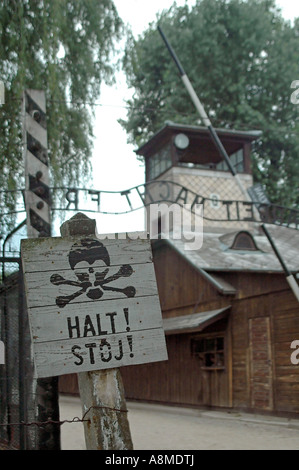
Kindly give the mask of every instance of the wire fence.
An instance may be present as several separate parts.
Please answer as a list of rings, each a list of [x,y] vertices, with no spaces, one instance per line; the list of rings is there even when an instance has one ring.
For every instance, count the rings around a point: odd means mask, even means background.
[[[0,289],[0,300],[1,322],[0,330],[5,352],[4,359],[4,363],[0,367],[0,391],[1,395],[0,412],[0,441],[9,448],[20,449],[29,447],[34,448],[35,437],[33,432],[26,433],[21,425],[12,427],[10,423],[16,422],[20,423],[34,416],[34,394],[32,385],[33,383],[33,366],[31,356],[30,334],[24,309],[23,298],[23,292],[20,275],[19,265],[15,272],[11,272],[6,278]],[[9,261],[4,260],[10,265]]]
[[[4,423],[0,423],[0,431],[1,433],[1,428],[5,428],[7,434],[13,434],[13,428],[26,428],[34,426],[38,428],[46,428],[53,425],[57,426],[61,426],[65,424],[84,423],[91,423],[91,419],[86,416],[93,410],[97,409],[113,411],[121,413],[128,413],[128,409],[120,409],[107,406],[103,405],[104,406],[90,406],[80,418],[76,416],[71,419],[57,420],[36,421],[28,422],[23,421],[17,422]],[[1,438],[0,443],[0,450],[8,449],[17,450],[25,450],[25,448],[19,446],[17,440],[18,436],[17,433],[14,437],[13,442],[10,440]]]
[[[14,423],[4,424],[0,424],[0,427],[12,426],[31,426],[44,427],[50,424],[54,424],[60,426],[66,423],[76,423],[91,422],[91,419],[86,417],[91,410],[96,409],[106,410],[113,411],[121,413],[128,413],[128,409],[121,409],[104,405],[102,406],[91,406],[86,410],[81,418],[75,417],[71,419],[59,420],[51,420],[51,419],[41,422],[40,421],[26,422],[22,421]]]

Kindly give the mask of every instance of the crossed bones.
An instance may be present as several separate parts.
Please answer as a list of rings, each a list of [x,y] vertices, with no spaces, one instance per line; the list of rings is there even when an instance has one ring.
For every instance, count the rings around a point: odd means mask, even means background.
[[[70,302],[84,293],[93,300],[101,298],[105,290],[123,293],[126,297],[135,297],[136,289],[132,286],[128,286],[124,288],[119,288],[105,285],[122,277],[130,277],[134,271],[130,265],[122,265],[117,273],[106,278],[110,268],[106,268],[103,272],[95,272],[96,268],[90,267],[88,268],[88,272],[77,272],[75,273],[79,281],[70,280],[66,279],[59,274],[53,274],[50,279],[51,283],[57,286],[64,285],[79,287],[81,289],[70,295],[58,296],[56,299],[56,304],[61,308],[65,307]],[[76,244],[74,249],[70,253],[69,260],[73,270],[76,263],[87,260],[90,265],[96,260],[91,258],[88,250],[93,252],[92,254],[97,253],[97,259],[101,259],[109,266],[110,264],[110,259],[106,248],[99,242],[95,240],[81,240],[81,246]],[[72,256],[76,249],[79,254],[78,259],[74,262],[72,262]],[[89,273],[95,273],[95,283],[90,282]]]

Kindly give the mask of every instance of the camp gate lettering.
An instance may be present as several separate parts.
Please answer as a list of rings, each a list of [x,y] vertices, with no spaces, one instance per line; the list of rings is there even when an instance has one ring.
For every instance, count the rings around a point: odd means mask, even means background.
[[[167,359],[164,331],[162,325],[162,318],[149,240],[144,238],[98,240],[94,235],[75,237],[59,237],[22,240],[21,247],[27,301],[37,377],[42,377],[158,361]]]
[[[52,193],[59,191],[62,207],[52,207],[52,210],[63,211],[81,211],[96,212],[106,214],[122,214],[135,211],[154,203],[166,202],[172,204],[178,204],[182,206],[189,204],[192,213],[197,204],[201,204],[203,208],[203,219],[214,221],[262,222],[277,225],[282,225],[299,230],[299,210],[281,206],[270,203],[264,194],[260,194],[256,189],[256,185],[248,190],[253,200],[252,201],[228,200],[217,199],[217,211],[206,216],[204,209],[214,207],[215,200],[196,193],[178,183],[167,180],[157,180],[148,182],[123,191],[102,191],[84,188],[51,188]],[[113,197],[117,207],[123,207],[117,211],[110,209],[111,197]],[[259,210],[260,221],[255,218],[255,207]],[[84,200],[88,203],[88,208],[80,207]]]

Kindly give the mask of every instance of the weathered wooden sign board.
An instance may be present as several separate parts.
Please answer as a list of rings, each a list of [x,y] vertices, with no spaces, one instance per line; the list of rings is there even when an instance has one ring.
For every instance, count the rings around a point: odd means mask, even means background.
[[[167,360],[167,354],[160,306],[150,244],[150,240],[146,238],[107,239],[101,240],[94,235],[44,238],[21,240],[21,250],[27,303],[37,377],[46,377],[88,371],[105,369],[157,361]]]

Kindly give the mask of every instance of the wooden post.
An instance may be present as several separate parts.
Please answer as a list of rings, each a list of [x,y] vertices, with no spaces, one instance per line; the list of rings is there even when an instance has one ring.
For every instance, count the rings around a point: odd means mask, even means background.
[[[78,373],[78,378],[80,395],[84,419],[89,419],[83,423],[87,450],[132,450],[133,448],[129,425],[125,398],[121,375],[118,368],[114,368],[95,371],[91,371]],[[63,224],[60,229],[62,237],[78,235],[96,235],[96,225],[95,220],[91,219],[80,213]]]

